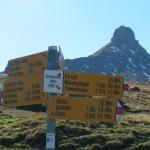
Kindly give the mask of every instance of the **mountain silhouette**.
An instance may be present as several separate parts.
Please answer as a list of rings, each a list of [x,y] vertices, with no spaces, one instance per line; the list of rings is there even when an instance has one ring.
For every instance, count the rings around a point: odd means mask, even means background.
[[[115,30],[113,36],[108,44],[101,48],[93,54],[87,57],[83,57],[74,59],[69,59],[65,60],[65,70],[69,71],[86,72],[90,73],[107,74],[120,75],[124,76],[125,80],[139,81],[142,82],[150,81],[150,54],[148,54],[146,50],[140,45],[138,40],[136,40],[135,35],[132,29],[128,27],[122,26],[121,26]]]

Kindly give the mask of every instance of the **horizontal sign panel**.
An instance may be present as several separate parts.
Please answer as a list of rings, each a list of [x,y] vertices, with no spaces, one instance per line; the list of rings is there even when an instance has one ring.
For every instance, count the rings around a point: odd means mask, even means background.
[[[93,96],[100,96],[121,97],[123,94],[123,79],[121,76],[103,75],[94,74],[82,73],[68,72],[64,72],[64,84],[63,82],[64,88],[63,93],[70,94],[82,95]]]
[[[48,118],[51,119],[56,119],[73,120],[77,120],[93,122],[115,122],[116,112],[116,102],[115,98],[91,98],[81,97],[83,98],[76,97],[58,96],[59,97],[53,96],[55,97],[48,97]]]
[[[40,74],[35,75],[37,76],[33,75],[23,76],[21,78],[17,78],[9,79],[4,82],[4,106],[22,106],[26,105],[39,104],[45,102],[47,98],[46,94],[44,94],[43,89],[43,76]]]
[[[23,57],[22,57],[15,59],[9,60],[8,65],[8,74],[9,78],[21,77],[24,76],[28,75],[35,74],[43,73],[46,67],[47,67],[48,61],[48,52],[46,51],[39,53]]]

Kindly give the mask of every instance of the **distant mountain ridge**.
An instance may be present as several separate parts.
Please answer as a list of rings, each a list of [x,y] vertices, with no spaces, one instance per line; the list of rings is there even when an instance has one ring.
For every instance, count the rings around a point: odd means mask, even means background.
[[[134,33],[131,28],[123,26],[120,26],[120,27],[116,29],[110,42],[106,45],[93,54],[87,57],[78,58],[70,60],[70,59],[65,60],[65,70],[70,71],[86,72],[104,74],[112,74],[123,75],[126,80],[130,80],[143,82],[150,81],[150,54],[148,54],[146,50],[139,44],[138,40],[136,40]]]

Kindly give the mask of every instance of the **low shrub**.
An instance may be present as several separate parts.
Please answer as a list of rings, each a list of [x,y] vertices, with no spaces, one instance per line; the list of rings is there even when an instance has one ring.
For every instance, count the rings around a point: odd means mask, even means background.
[[[78,146],[79,148],[79,145],[74,143],[70,143],[68,142],[66,143],[60,144],[59,146],[59,150],[76,150],[77,148]]]
[[[90,149],[93,150],[103,150],[103,146],[102,146],[98,144],[92,144]]]
[[[118,141],[112,140],[114,141],[108,141],[104,146],[104,150],[119,150],[123,149],[123,142],[122,141]]]
[[[129,89],[131,90],[129,91],[133,91],[140,92],[141,91],[139,87],[134,87]]]

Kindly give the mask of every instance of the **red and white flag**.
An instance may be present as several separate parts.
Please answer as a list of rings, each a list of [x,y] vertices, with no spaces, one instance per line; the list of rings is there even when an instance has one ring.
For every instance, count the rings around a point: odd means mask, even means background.
[[[123,89],[123,96],[126,96],[129,90],[129,86],[124,80]]]
[[[118,121],[123,113],[125,112],[124,108],[122,107],[119,101],[117,101],[116,115],[116,121]]]

